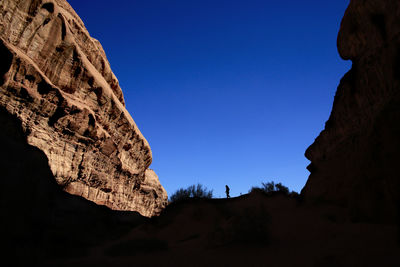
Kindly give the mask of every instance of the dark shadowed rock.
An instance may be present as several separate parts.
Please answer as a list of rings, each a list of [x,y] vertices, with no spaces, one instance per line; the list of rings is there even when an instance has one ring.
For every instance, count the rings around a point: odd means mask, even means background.
[[[343,20],[338,43],[341,56],[353,60],[353,67],[342,80],[336,95],[333,110],[324,130],[305,154],[312,162],[309,167],[311,174],[300,198],[277,192],[264,194],[260,189],[236,198],[222,199],[191,199],[170,204],[157,216],[146,218],[135,212],[112,210],[77,195],[114,208],[133,209],[147,216],[159,213],[165,203],[166,195],[155,174],[147,168],[151,160],[150,148],[125,109],[121,92],[98,43],[88,35],[81,21],[64,0],[1,0],[0,5],[0,202],[1,214],[0,233],[3,246],[1,261],[2,266],[292,266],[400,266],[400,250],[397,225],[367,221],[393,221],[398,207],[399,177],[397,170],[399,143],[399,82],[397,25],[400,12],[397,1],[352,1]],[[349,209],[356,222],[347,219]]]
[[[100,206],[81,197],[68,194],[62,190],[56,182],[48,164],[48,160],[45,154],[37,148],[27,144],[25,135],[18,119],[8,113],[5,109],[0,107],[0,123],[1,127],[0,136],[0,168],[1,172],[0,187],[1,222],[0,233],[3,241],[2,258],[2,264],[21,264],[33,266],[46,259],[59,259],[79,257],[83,257],[88,254],[88,248],[119,237],[134,226],[143,222],[146,218],[134,212],[113,211],[104,206]]]
[[[336,93],[330,118],[326,123],[325,128],[307,150],[305,155],[312,162],[308,168],[311,174],[302,192],[306,199],[332,202],[347,207],[353,220],[395,221],[400,205],[400,69],[400,2],[396,0],[370,0],[362,1],[352,0],[343,18],[338,38],[338,49],[342,58],[352,60],[353,64],[351,69],[342,79]]]

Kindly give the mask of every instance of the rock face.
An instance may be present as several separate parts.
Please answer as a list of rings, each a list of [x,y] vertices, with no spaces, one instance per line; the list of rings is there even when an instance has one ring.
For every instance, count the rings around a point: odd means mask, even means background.
[[[332,111],[324,129],[304,154],[311,162],[308,168],[311,174],[302,192],[306,199],[334,202],[349,208],[353,220],[394,221],[399,214],[400,200],[400,39],[400,2],[396,0],[352,0],[342,21],[338,38],[338,49],[342,58],[353,62],[352,68],[342,79],[336,93]]]
[[[100,43],[89,35],[81,20],[67,2],[63,0],[1,0],[0,7],[0,106],[19,119],[29,144],[43,151],[47,157],[49,166],[58,184],[66,191],[117,210],[131,210],[140,212],[143,216],[151,216],[159,213],[166,205],[167,195],[154,172],[148,169],[152,159],[150,146],[142,135],[125,107],[123,95],[116,78],[112,72]]]
[[[64,192],[56,182],[50,169],[46,155],[37,148],[27,144],[25,134],[18,119],[0,106],[0,123],[1,127],[0,136],[0,168],[1,172],[0,187],[0,203],[2,214],[0,233],[3,242],[7,245],[2,252],[2,265],[9,266],[43,266],[44,258],[62,258],[88,255],[90,244],[101,244],[124,234],[137,225],[149,220],[135,212],[115,211],[82,198]]]

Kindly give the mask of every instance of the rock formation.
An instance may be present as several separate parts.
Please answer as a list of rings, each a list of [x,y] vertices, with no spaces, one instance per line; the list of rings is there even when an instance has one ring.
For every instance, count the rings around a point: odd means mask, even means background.
[[[400,200],[400,86],[400,2],[396,0],[352,0],[346,11],[342,21],[338,38],[338,49],[342,58],[353,62],[352,68],[342,79],[336,93],[330,118],[326,123],[325,128],[307,150],[305,154],[311,162],[308,168],[311,173],[308,181],[302,192],[306,199],[332,202],[347,207],[353,220],[365,220],[393,222],[399,214]]]
[[[43,258],[64,258],[88,255],[89,245],[103,243],[125,234],[132,228],[148,219],[135,212],[115,211],[82,198],[64,192],[56,182],[48,164],[48,160],[43,151],[28,144],[19,119],[12,115],[4,108],[0,106],[0,123],[1,127],[0,136],[0,168],[1,172],[0,187],[0,203],[2,214],[0,225],[0,234],[5,245],[3,250],[1,263],[5,266],[43,266]]]
[[[66,192],[84,197],[90,200],[117,210],[131,210],[140,212],[143,216],[151,216],[159,213],[166,206],[167,195],[154,172],[148,168],[152,160],[150,146],[142,135],[125,107],[123,95],[116,78],[112,72],[100,43],[89,35],[82,21],[67,2],[63,0],[1,0],[0,5],[0,106],[19,119],[29,144],[43,151],[47,157],[49,166],[56,181]]]

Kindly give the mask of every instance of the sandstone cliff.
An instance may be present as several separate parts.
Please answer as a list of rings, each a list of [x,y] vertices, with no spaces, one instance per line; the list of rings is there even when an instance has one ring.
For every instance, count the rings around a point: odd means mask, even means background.
[[[20,121],[29,144],[38,148],[47,156],[49,166],[58,184],[66,191],[72,194],[82,196],[99,204],[105,205],[113,209],[138,211],[145,216],[151,216],[159,213],[166,205],[167,195],[154,172],[148,169],[152,160],[151,149],[125,108],[123,95],[116,78],[112,72],[100,43],[89,35],[82,21],[67,2],[63,0],[1,0],[0,6],[0,104],[11,114],[16,116]]]
[[[0,136],[0,178],[0,202],[1,212],[0,233],[3,243],[1,266],[44,266],[43,258],[71,258],[88,254],[90,245],[103,243],[125,234],[132,228],[148,219],[135,212],[115,211],[82,198],[64,192],[56,182],[50,169],[46,155],[39,149],[28,144],[19,119],[12,115],[2,107],[0,107],[0,123],[1,127]],[[62,264],[49,264],[60,266]]]
[[[311,173],[308,181],[302,192],[307,199],[333,202],[347,207],[354,220],[395,221],[400,205],[400,104],[400,2],[396,0],[352,0],[343,18],[338,38],[338,49],[342,58],[353,62],[352,68],[342,79],[336,93],[331,114],[323,130],[312,145],[307,150],[305,156],[312,161],[308,168]]]

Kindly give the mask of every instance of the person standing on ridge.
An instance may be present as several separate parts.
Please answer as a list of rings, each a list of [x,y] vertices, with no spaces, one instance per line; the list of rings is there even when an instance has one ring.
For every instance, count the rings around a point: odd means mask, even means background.
[[[230,198],[229,191],[230,193],[230,189],[228,185],[226,185],[226,197],[229,198]]]

